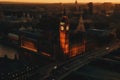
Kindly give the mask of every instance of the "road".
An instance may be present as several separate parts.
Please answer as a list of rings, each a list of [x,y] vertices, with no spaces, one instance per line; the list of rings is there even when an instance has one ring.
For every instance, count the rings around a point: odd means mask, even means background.
[[[115,43],[109,46],[107,46],[97,49],[99,50],[90,51],[92,52],[87,52],[82,55],[76,57],[70,60],[64,62],[60,64],[61,63],[52,62],[46,65],[46,64],[43,66],[40,65],[40,66],[37,65],[33,67],[32,66],[28,68],[29,67],[25,67],[25,70],[24,71],[20,71],[19,73],[19,71],[16,73],[21,75],[19,77],[18,75],[15,79],[19,78],[20,79],[25,78],[23,79],[27,79],[31,80],[29,79],[34,77],[32,76],[37,76],[38,74],[39,79],[35,79],[38,80],[46,80],[46,78],[50,78],[52,79],[54,78],[58,80],[62,80],[65,76],[69,75],[72,71],[74,71],[78,69],[86,64],[87,64],[94,60],[98,57],[102,56],[106,54],[109,54],[111,51],[116,49],[119,48],[119,44],[117,43]],[[1,45],[0,46],[0,57],[4,57],[5,55],[9,56],[7,57],[13,59],[15,58],[15,54],[18,52],[13,48],[11,48]],[[57,69],[53,69],[54,65],[55,66],[57,65],[58,68]],[[40,61],[39,64],[41,63],[42,65],[43,61]],[[32,69],[34,70],[31,70]],[[47,73],[49,74],[46,74]]]
[[[54,70],[50,73],[49,78],[48,76],[45,80],[47,79],[48,80],[48,79],[53,80],[51,79],[57,80],[61,80],[72,72],[80,68],[81,67],[85,66],[84,65],[89,63],[97,58],[105,55],[110,53],[110,52],[119,48],[119,44],[118,43],[115,43],[111,44],[111,45],[100,48],[97,50],[93,50],[95,51],[88,52],[83,55],[81,55],[75,58],[60,65],[59,65],[57,69],[52,69]]]

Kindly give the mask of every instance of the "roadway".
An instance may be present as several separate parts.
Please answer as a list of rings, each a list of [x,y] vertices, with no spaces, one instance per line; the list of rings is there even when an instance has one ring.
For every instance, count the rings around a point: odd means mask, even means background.
[[[74,57],[74,58],[67,61],[61,63],[57,62],[44,62],[47,64],[43,64],[43,62],[46,60],[39,61],[41,62],[37,63],[42,65],[35,65],[33,66],[29,65],[25,65],[23,70],[17,70],[17,72],[9,74],[8,77],[9,79],[11,76],[11,79],[19,79],[17,80],[23,79],[30,80],[34,78],[35,80],[45,80],[49,79],[50,80],[50,79],[61,80],[72,72],[89,63],[99,57],[110,53],[112,51],[118,48],[119,48],[119,43],[115,43],[111,44],[111,45],[100,48],[99,49],[84,53],[83,55],[78,55],[80,56]],[[7,50],[3,49],[5,48],[1,46],[1,52],[2,50],[5,51]],[[12,55],[14,55],[13,52],[17,53],[15,52],[17,51],[13,51],[13,50],[11,51]],[[57,68],[56,69],[52,69],[56,67],[53,66],[57,66]],[[36,77],[37,79],[35,79]]]
[[[119,49],[117,50],[116,50],[107,55],[104,56],[96,59],[96,60],[91,62],[83,67],[78,69],[75,71],[74,71],[68,75],[68,76],[63,79],[64,80],[120,80],[120,75],[119,77],[120,73],[120,68],[119,70],[120,64],[120,58],[118,58],[119,55],[120,57],[119,51],[120,53],[120,49]],[[117,59],[116,57],[117,56]]]
[[[119,43],[115,43],[111,44],[111,45],[100,48],[98,50],[94,50],[90,52],[85,53],[82,55],[76,57],[71,60],[65,62],[59,65],[55,65],[57,66],[57,69],[53,69],[49,75],[49,76],[44,79],[45,80],[61,80],[72,72],[78,69],[91,62],[92,61],[96,60],[95,59],[108,54],[114,50],[118,49],[119,47]]]

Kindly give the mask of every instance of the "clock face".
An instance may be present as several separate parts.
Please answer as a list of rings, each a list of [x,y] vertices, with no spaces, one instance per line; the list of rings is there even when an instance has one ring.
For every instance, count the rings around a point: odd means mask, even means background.
[[[63,31],[64,30],[64,26],[60,26],[60,30]]]
[[[66,29],[68,32],[69,30],[69,26],[67,24]]]
[[[65,26],[61,25],[60,28],[61,31],[65,31],[63,30],[69,31],[69,25]]]
[[[61,21],[60,24],[60,30],[63,31],[69,31],[69,27],[68,20],[66,16],[64,16]]]

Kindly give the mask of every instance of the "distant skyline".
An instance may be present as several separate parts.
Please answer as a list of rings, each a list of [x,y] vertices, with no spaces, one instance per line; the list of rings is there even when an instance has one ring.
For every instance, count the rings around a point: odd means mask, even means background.
[[[74,0],[0,0],[0,2],[22,2],[35,3],[61,3],[59,2],[66,3],[74,3],[76,1]],[[116,3],[120,3],[120,0],[77,0],[79,4],[81,2],[82,3],[93,2],[98,3],[96,2],[100,3],[109,2]]]

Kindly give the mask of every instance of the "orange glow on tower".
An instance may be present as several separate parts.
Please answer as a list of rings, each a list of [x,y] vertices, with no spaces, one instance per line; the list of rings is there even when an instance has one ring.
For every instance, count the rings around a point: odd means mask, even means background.
[[[68,35],[69,31],[69,21],[67,15],[66,17],[65,8],[64,10],[64,14],[61,20],[59,30],[60,36],[59,34],[60,38],[60,45],[64,53],[64,54],[68,55],[69,53],[69,33]]]
[[[70,28],[69,20],[67,16],[66,15],[65,8],[64,10],[64,15],[63,15],[60,23],[59,30],[60,36],[59,34],[60,41],[60,45],[62,49],[63,53],[69,57],[73,57],[83,53],[85,52],[85,43],[86,45],[84,36],[85,30],[83,19],[81,15],[78,22],[78,25],[74,31],[71,31]],[[76,41],[75,43],[71,42],[73,41]],[[73,37],[72,39],[70,38]],[[75,40],[74,38],[75,36]],[[80,40],[81,39],[83,40]],[[78,40],[78,43],[77,41]]]
[[[69,42],[67,38],[67,36],[65,32],[60,31],[60,43],[64,53],[67,54],[69,53]]]

